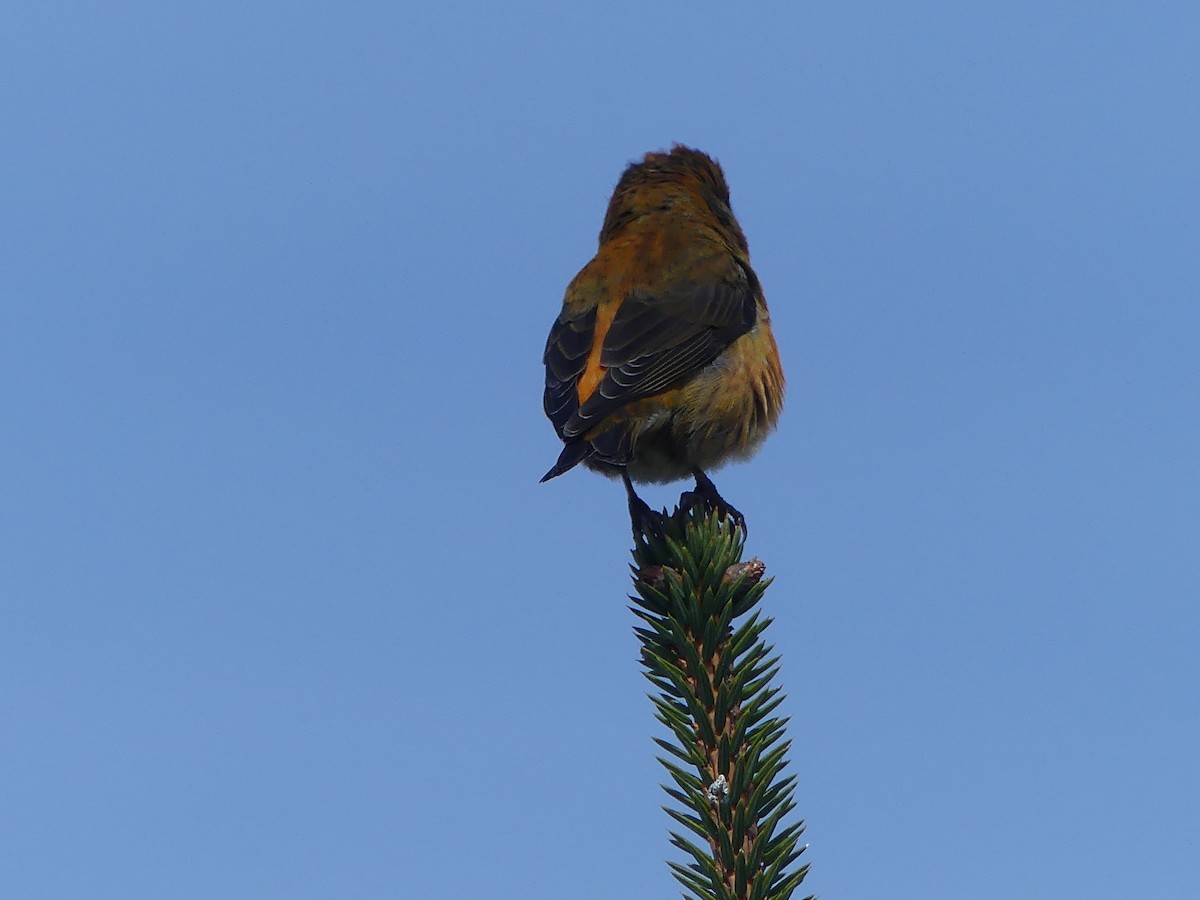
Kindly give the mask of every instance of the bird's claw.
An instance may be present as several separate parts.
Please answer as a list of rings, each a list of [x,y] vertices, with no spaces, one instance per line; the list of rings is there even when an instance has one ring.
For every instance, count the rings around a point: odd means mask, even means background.
[[[741,512],[724,500],[713,483],[701,469],[695,467],[692,472],[696,480],[696,488],[682,495],[681,500],[681,509],[688,513],[699,504],[707,512],[714,513],[730,522],[744,533],[748,533],[745,518]]]
[[[629,502],[629,510],[632,528],[635,541],[640,537],[661,537],[663,516],[655,511],[641,499],[632,495]]]
[[[696,490],[685,492],[680,499],[680,508],[683,513],[689,513],[698,506],[708,513],[714,513],[719,517],[729,520],[736,527],[745,532],[747,531],[744,515],[714,491],[698,486]]]

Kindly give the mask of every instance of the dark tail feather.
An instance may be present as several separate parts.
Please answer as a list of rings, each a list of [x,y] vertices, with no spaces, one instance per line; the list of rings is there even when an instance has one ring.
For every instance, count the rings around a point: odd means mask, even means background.
[[[555,465],[539,480],[543,483],[568,471],[590,455],[592,450],[591,446],[588,442],[580,440],[570,442],[566,444]]]

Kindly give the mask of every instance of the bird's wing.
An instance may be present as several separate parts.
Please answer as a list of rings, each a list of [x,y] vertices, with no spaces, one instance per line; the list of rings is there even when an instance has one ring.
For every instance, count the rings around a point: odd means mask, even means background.
[[[564,428],[579,407],[576,385],[585,368],[592,346],[595,328],[597,309],[594,305],[572,316],[566,307],[550,331],[543,357],[546,370],[544,409],[560,438],[565,439]]]
[[[731,258],[723,276],[709,281],[677,283],[657,294],[635,292],[624,299],[604,335],[599,361],[605,372],[596,387],[563,422],[558,432],[565,441],[583,434],[613,411],[630,402],[665,391],[689,375],[708,365],[731,343],[754,326],[756,319],[756,290],[752,273]],[[588,363],[586,349],[572,363],[575,374],[572,388]],[[548,355],[547,399],[550,395],[550,364]]]

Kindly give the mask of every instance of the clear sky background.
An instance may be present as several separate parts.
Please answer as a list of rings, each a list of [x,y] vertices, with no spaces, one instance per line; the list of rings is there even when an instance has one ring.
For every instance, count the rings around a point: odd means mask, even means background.
[[[620,485],[581,471],[539,486],[560,445],[541,412],[541,348],[567,282],[592,253],[608,195],[627,162],[679,140],[719,157],[768,297],[790,384],[782,425],[757,458],[714,477],[751,524],[750,549],[777,579],[765,599],[783,672],[812,891],[826,898],[1200,898],[1200,263],[1200,4],[1189,2],[446,3],[209,3],[8,4],[0,18],[0,893],[7,898],[420,898],[538,900],[675,897],[650,705],[627,609],[629,535]],[[681,485],[646,492],[659,505],[677,498]]]

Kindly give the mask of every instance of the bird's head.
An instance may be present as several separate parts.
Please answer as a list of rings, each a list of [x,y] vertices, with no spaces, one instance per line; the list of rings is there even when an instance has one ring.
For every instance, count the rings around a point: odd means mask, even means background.
[[[656,151],[647,153],[640,162],[631,163],[622,175],[610,200],[600,235],[602,244],[636,223],[649,220],[653,223],[662,217],[682,216],[712,222],[744,252],[748,252],[746,239],[731,210],[729,191],[722,168],[717,161],[698,150],[677,144],[668,152]]]

